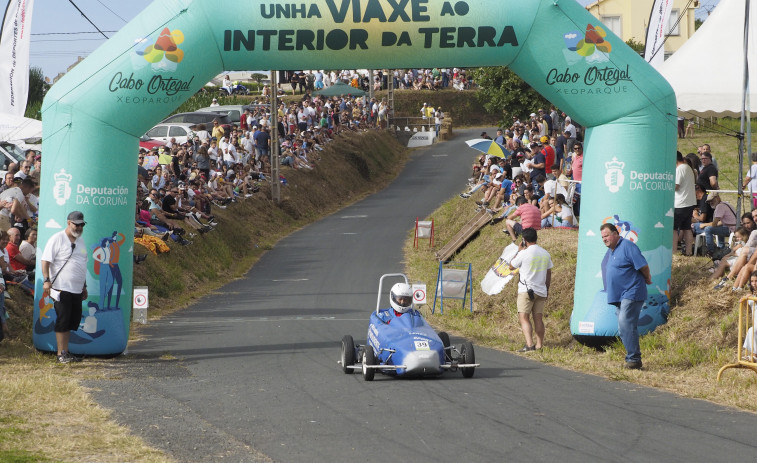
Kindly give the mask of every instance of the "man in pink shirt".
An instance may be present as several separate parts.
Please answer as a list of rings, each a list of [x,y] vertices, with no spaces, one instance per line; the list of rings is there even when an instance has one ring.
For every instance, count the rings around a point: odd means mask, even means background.
[[[506,225],[507,229],[502,231],[509,234],[514,243],[524,228],[531,228],[538,231],[541,227],[541,213],[538,207],[528,203],[525,197],[518,197],[515,204],[518,208],[507,216]],[[520,217],[520,223],[513,219]]]

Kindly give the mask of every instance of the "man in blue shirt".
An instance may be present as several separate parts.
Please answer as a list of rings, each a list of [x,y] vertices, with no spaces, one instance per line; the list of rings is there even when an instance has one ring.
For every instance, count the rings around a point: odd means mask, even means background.
[[[638,324],[640,312],[647,297],[647,285],[652,283],[648,263],[635,243],[629,240],[621,238],[616,227],[610,223],[605,223],[600,228],[602,240],[608,248],[601,265],[604,286],[607,296],[607,302],[615,306],[618,319],[618,325],[620,337],[627,352],[625,359],[625,368],[632,369],[640,369],[642,365],[639,341]]]

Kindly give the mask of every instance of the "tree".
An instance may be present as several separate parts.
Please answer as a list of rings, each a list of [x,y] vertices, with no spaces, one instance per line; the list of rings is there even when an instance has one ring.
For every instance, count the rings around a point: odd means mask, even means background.
[[[503,126],[510,126],[509,121],[513,115],[523,117],[541,108],[546,108],[551,103],[542,96],[510,69],[505,67],[485,67],[473,71],[473,78],[479,88],[477,97],[488,112],[493,114],[501,113],[503,118],[501,122]]]
[[[645,45],[641,42],[636,40],[633,37],[628,39],[625,43],[640,55],[643,55],[645,49]]]
[[[25,115],[32,118],[40,118],[39,112],[45,95],[50,86],[45,82],[43,72],[40,67],[31,67],[29,73],[29,84],[27,104]]]
[[[250,75],[250,78],[258,84],[260,84],[262,80],[266,79],[269,77],[267,75],[260,73],[254,73]]]

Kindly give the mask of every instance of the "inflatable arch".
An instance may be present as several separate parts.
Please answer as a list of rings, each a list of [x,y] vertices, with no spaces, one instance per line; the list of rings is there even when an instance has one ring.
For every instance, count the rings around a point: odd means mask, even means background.
[[[120,354],[127,345],[132,297],[132,262],[138,137],[171,112],[222,70],[249,69],[383,68],[509,66],[538,91],[588,129],[586,133],[583,196],[572,328],[573,335],[593,337],[616,336],[614,312],[608,309],[601,290],[600,263],[606,249],[599,236],[599,226],[608,219],[617,222],[628,236],[633,236],[649,260],[653,276],[648,313],[643,326],[652,327],[666,315],[672,252],[671,239],[676,137],[675,96],[669,84],[641,58],[573,0],[458,0],[308,0],[300,2],[162,0],[156,1],[51,88],[43,103],[43,164],[38,244],[42,250],[52,234],[64,228],[69,211],[82,210],[88,223],[84,233],[88,263],[89,300],[85,301],[82,327],[72,335],[70,352],[94,355]],[[42,275],[37,272],[33,343],[40,350],[55,351],[52,300],[42,298]]]

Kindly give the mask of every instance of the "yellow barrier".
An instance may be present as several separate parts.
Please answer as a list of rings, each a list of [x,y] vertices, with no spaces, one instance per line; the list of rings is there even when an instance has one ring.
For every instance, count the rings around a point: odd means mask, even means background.
[[[741,299],[739,307],[739,314],[737,356],[737,362],[723,366],[718,373],[717,380],[720,381],[722,373],[727,369],[732,368],[747,368],[752,370],[757,374],[757,336],[754,335],[757,330],[757,322],[754,317],[755,313],[754,309],[757,304],[757,297],[745,297]],[[748,345],[744,349],[744,344]],[[746,337],[746,343],[743,338]]]

